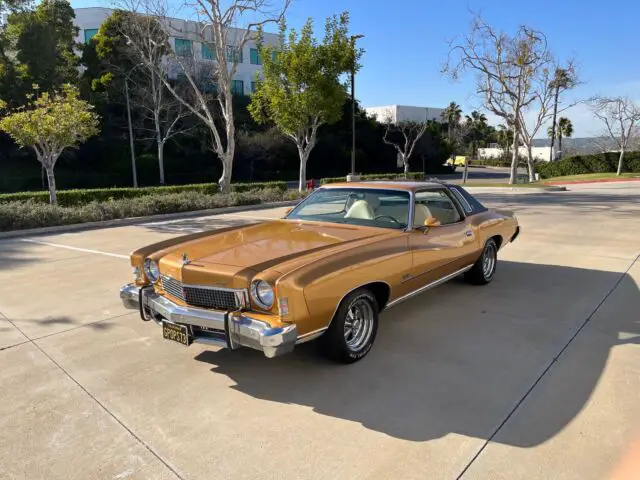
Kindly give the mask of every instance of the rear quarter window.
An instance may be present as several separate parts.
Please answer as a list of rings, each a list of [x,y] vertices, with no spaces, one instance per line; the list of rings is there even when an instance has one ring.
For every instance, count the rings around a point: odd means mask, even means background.
[[[448,186],[453,195],[457,198],[466,214],[473,214],[481,212],[488,210],[484,205],[463,188],[454,184],[453,186]]]

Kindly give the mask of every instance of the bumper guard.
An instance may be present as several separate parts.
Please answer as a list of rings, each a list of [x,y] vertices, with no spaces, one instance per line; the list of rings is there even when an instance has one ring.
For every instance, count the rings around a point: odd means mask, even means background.
[[[252,318],[249,313],[238,311],[219,311],[202,309],[178,305],[164,297],[157,294],[151,286],[141,287],[129,283],[120,289],[120,297],[125,308],[139,310],[142,320],[146,321],[153,320],[160,325],[164,321],[187,326],[189,330],[189,335],[193,342],[214,345],[225,348],[236,349],[242,346],[262,351],[266,357],[270,358],[291,352],[296,344],[297,338],[296,326],[274,327],[263,321]]]

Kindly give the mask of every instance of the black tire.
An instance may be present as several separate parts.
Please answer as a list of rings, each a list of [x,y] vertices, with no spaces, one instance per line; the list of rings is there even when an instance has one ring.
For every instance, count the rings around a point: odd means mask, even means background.
[[[477,285],[484,285],[490,283],[494,276],[497,266],[497,256],[498,248],[494,239],[488,239],[482,253],[471,269],[464,273],[464,277],[469,283]]]
[[[354,291],[347,295],[342,301],[336,312],[328,329],[320,339],[320,347],[322,354],[334,361],[347,364],[355,362],[365,357],[371,349],[377,335],[378,323],[378,305],[375,297],[368,289],[362,288]],[[351,337],[348,341],[349,336],[348,330],[350,320],[352,325],[351,332]],[[363,337],[361,341],[358,341],[360,333]],[[361,327],[359,331],[356,323]],[[360,317],[358,322],[358,314]]]

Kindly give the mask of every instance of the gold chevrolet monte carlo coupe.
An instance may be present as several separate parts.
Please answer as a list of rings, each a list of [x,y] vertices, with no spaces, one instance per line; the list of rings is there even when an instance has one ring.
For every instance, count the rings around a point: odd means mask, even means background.
[[[462,274],[471,284],[482,285],[491,281],[496,270],[497,252],[519,235],[518,223],[513,213],[488,209],[460,186],[427,182],[364,182],[326,185],[316,190],[280,219],[202,232],[160,242],[134,251],[130,256],[135,281],[121,288],[120,295],[125,307],[138,310],[144,321],[153,320],[162,327],[163,338],[187,345],[197,342],[235,349],[244,346],[262,351],[268,358],[291,352],[295,345],[317,338],[324,353],[338,362],[351,363],[364,357],[371,349],[376,337],[380,312],[428,289]]]

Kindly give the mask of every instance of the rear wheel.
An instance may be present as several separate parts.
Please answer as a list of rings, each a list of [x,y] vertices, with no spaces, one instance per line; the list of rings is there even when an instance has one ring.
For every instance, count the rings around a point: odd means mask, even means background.
[[[368,289],[358,289],[346,296],[339,306],[328,330],[320,339],[320,343],[323,354],[332,360],[342,363],[353,363],[366,356],[371,349],[376,337],[378,325],[378,306],[374,295]]]
[[[473,284],[480,285],[484,285],[488,283],[492,280],[496,270],[497,262],[497,253],[498,249],[495,240],[489,239],[486,243],[482,253],[471,269],[466,272],[464,276],[467,281]]]

